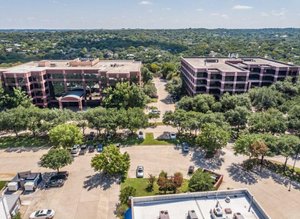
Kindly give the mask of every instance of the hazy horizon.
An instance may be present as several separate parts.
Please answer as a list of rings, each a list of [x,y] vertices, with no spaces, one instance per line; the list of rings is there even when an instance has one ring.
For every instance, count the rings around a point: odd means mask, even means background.
[[[300,28],[300,0],[196,0],[113,0],[109,1],[101,0],[89,0],[85,1],[73,0],[45,0],[41,1],[29,0],[24,1],[20,0],[4,0],[0,6],[1,11],[0,18],[0,29],[52,29],[56,30],[63,29],[149,29],[186,29],[190,28],[221,29],[254,29],[277,28]]]

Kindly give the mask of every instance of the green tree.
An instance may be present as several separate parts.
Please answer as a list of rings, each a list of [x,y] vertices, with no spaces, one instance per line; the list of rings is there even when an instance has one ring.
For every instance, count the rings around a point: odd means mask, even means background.
[[[131,186],[127,186],[125,187],[121,190],[119,198],[122,205],[123,204],[128,204],[129,199],[130,197],[134,197],[136,194],[136,189]]]
[[[263,160],[264,158],[267,154],[269,149],[266,144],[263,140],[255,140],[250,146],[250,153],[251,153],[253,157],[258,158],[260,155],[261,157],[261,164],[263,164]]]
[[[214,190],[214,181],[210,174],[206,172],[205,172],[201,169],[197,169],[189,181],[189,184],[188,184],[190,192],[205,191],[209,191]]]
[[[150,82],[149,82],[145,84],[144,85],[143,90],[145,94],[151,98],[156,98],[157,96],[157,88],[156,88],[154,83]]]
[[[50,149],[47,154],[45,154],[41,157],[40,161],[40,165],[43,167],[48,168],[55,170],[57,170],[58,173],[60,169],[72,163],[73,161],[73,159],[70,153],[67,149]]]
[[[284,98],[282,97],[282,93],[269,87],[262,87],[258,88],[255,88],[250,90],[249,92],[249,96],[252,102],[252,105],[256,107],[259,110],[266,110],[270,108],[275,108],[282,104],[284,102]]]
[[[127,122],[126,120],[125,128],[129,129],[132,133],[135,131],[137,131],[138,129],[145,128],[146,127],[148,123],[148,119],[143,110],[144,109],[138,108],[129,108],[126,113],[127,117]]]
[[[178,99],[179,99],[182,94],[183,90],[182,86],[183,86],[182,80],[179,76],[175,76],[177,77],[174,77],[170,80],[167,82],[166,89],[170,94],[173,98]]]
[[[300,135],[300,105],[294,105],[296,106],[292,106],[288,113],[288,127],[294,131],[297,135]]]
[[[247,123],[247,119],[250,114],[249,110],[247,108],[243,107],[236,107],[235,109],[231,109],[224,113],[227,122],[232,126],[237,127],[238,131],[240,130],[240,127],[245,127]]]
[[[127,81],[126,83],[117,83],[115,88],[109,87],[104,90],[105,97],[103,101],[103,105],[106,107],[111,108],[119,108],[117,109],[123,108],[127,109],[129,108],[138,107],[142,108],[146,105],[147,97],[143,91],[142,88],[134,84],[130,85]]]
[[[286,131],[287,127],[287,120],[285,116],[279,110],[271,108],[264,112],[260,112],[254,113],[249,117],[249,128],[251,132],[255,132],[264,133],[270,132],[274,134],[277,133],[283,133]]]
[[[81,144],[83,140],[83,136],[82,133],[78,127],[74,125],[70,124],[62,124],[52,128],[49,132],[49,136],[50,140],[53,144],[53,145],[57,147],[70,148],[74,145],[77,144]]]
[[[237,107],[245,107],[243,108],[250,109],[251,107],[251,101],[248,95],[246,94],[230,95],[229,93],[225,93],[221,98],[220,103],[221,103],[223,112],[225,112],[229,110],[233,110]]]
[[[102,171],[110,175],[120,175],[123,177],[125,177],[128,171],[130,164],[130,158],[128,153],[126,151],[123,155],[120,151],[116,146],[112,145],[111,145],[104,148],[103,152],[97,155],[92,158],[91,165],[95,170],[96,171]]]
[[[243,134],[242,136],[241,134],[235,142],[233,147],[235,155],[239,154],[249,156],[249,158],[250,160],[253,155],[252,152],[250,149],[252,144],[259,138],[258,135],[254,134]]]
[[[25,108],[21,106],[18,106],[20,107],[10,109],[0,113],[0,129],[4,131],[10,131],[14,132],[17,137],[19,133],[19,132],[25,130],[26,130],[27,126],[28,118],[27,112]]]
[[[196,141],[199,146],[206,150],[208,154],[213,154],[217,151],[216,150],[220,149],[225,146],[229,140],[230,136],[230,134],[226,129],[225,131],[222,127],[218,127],[216,124],[212,123],[208,123],[203,126],[203,127],[200,134],[197,136]]]
[[[142,79],[144,83],[148,83],[149,82],[153,79],[153,75],[151,71],[149,71],[149,69],[145,67],[143,67],[141,72],[142,74]]]
[[[281,136],[280,136],[278,141],[277,146],[279,150],[280,155],[284,156],[285,157],[284,170],[285,171],[286,169],[288,158],[295,155],[296,153],[296,151],[300,144],[300,140],[299,137],[292,135],[283,135]]]

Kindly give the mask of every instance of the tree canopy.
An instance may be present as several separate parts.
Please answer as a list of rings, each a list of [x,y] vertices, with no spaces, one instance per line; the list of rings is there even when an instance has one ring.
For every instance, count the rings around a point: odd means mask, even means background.
[[[123,155],[120,151],[116,146],[112,145],[104,147],[103,153],[98,154],[92,158],[91,165],[95,170],[96,171],[102,171],[112,176],[117,175],[119,175],[123,177],[127,174],[130,164],[130,158],[128,153],[126,151]]]
[[[43,167],[53,169],[59,171],[61,168],[66,166],[72,163],[73,162],[73,158],[70,153],[67,149],[63,149],[60,148],[56,149],[50,149],[47,154],[45,154],[41,157],[40,161],[40,165]]]
[[[83,140],[83,136],[81,131],[80,130],[76,125],[70,124],[62,124],[52,128],[49,132],[49,137],[54,146],[59,147],[66,148],[70,148],[76,144],[81,144]]]

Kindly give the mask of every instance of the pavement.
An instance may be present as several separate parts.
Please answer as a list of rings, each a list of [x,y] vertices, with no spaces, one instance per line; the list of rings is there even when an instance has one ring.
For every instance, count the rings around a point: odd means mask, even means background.
[[[169,175],[179,171],[183,174],[185,178],[189,178],[187,171],[189,165],[210,169],[224,175],[224,180],[220,189],[237,188],[248,188],[266,211],[272,218],[291,219],[298,219],[300,210],[300,184],[292,183],[291,191],[288,191],[289,181],[285,178],[272,173],[264,169],[260,172],[247,172],[242,169],[240,163],[248,157],[234,155],[230,144],[225,149],[214,158],[210,159],[205,159],[202,151],[198,150],[185,153],[171,145],[167,146],[134,146],[121,148],[122,152],[127,152],[130,154],[131,164],[128,175],[130,177],[135,177],[136,166],[143,165],[145,170],[145,178],[150,174],[157,176],[161,170],[167,171]],[[21,199],[23,204],[21,211],[25,218],[33,211],[42,208],[53,208],[57,213],[56,219],[103,218],[115,218],[114,212],[118,199],[120,186],[97,173],[90,167],[90,161],[93,155],[88,153],[82,156],[76,157],[74,163],[62,169],[69,171],[70,175],[64,186],[60,188],[42,189],[27,195],[22,195]],[[33,171],[50,171],[50,170],[39,167],[38,162],[40,158],[47,150],[41,149],[39,150],[18,151],[8,152],[0,149],[0,158],[1,164],[0,166],[1,180],[3,176],[11,176],[20,171],[32,170]]]
[[[91,159],[95,154],[84,154],[86,155],[76,157],[73,163],[62,169],[69,171],[69,177],[62,188],[39,189],[35,192],[20,196],[23,204],[20,211],[21,211],[23,218],[28,218],[31,213],[39,209],[48,208],[56,210],[56,219],[70,219],[93,218],[109,219],[116,218],[114,214],[118,200],[120,186],[119,185],[96,172],[91,168],[90,163]],[[29,150],[27,151],[21,151],[7,152],[3,150],[0,151],[0,158],[1,162],[0,169],[0,180],[9,180],[18,172],[30,170],[34,172],[49,172],[50,170],[38,166],[38,162],[41,156],[48,151],[44,149],[34,151]]]

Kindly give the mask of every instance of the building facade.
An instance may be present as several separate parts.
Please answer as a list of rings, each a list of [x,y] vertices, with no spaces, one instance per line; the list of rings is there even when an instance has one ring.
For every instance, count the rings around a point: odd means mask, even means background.
[[[296,80],[299,75],[300,67],[289,64],[263,58],[214,58],[193,57],[189,58],[181,58],[181,72],[186,89],[189,94],[193,96],[200,93],[207,93],[219,96],[226,92],[233,94],[247,92],[250,88],[270,85],[277,81],[281,81],[289,76]]]
[[[142,63],[131,60],[110,60],[88,59],[76,59],[74,60],[46,60],[26,63],[21,65],[6,69],[0,71],[4,88],[11,90],[18,87],[24,91],[31,97],[34,104],[41,107],[54,106],[58,106],[63,107],[64,105],[77,106],[82,109],[83,105],[98,105],[101,99],[103,89],[109,86],[113,86],[118,82],[130,82],[141,83],[141,71]]]

